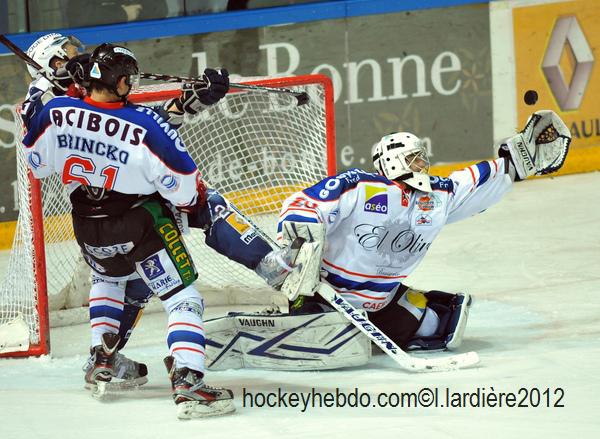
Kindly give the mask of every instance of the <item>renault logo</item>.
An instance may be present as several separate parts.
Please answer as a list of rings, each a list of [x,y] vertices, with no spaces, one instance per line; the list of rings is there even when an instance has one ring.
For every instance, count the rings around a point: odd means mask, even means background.
[[[586,87],[591,75],[594,62],[593,53],[575,16],[569,16],[558,19],[552,32],[542,65],[543,72],[554,96],[563,111],[579,109]],[[568,42],[575,59],[575,66],[571,80],[565,78],[560,65],[560,58]]]

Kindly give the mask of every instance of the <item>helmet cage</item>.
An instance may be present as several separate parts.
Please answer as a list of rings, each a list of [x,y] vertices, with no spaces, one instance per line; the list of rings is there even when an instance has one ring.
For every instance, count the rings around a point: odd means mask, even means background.
[[[413,134],[405,132],[400,132],[384,136],[374,148],[373,159],[374,167],[383,175],[391,180],[399,179],[414,174],[427,174],[429,170],[429,161],[426,148],[422,141]]]

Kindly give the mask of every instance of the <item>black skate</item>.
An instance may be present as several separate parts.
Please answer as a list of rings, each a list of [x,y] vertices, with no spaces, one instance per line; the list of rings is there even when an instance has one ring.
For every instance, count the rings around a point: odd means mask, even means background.
[[[176,368],[173,357],[169,356],[164,359],[171,381],[174,401],[177,406],[177,415],[179,419],[190,419],[222,415],[235,411],[235,407],[233,403],[233,393],[230,389],[211,387],[206,385],[203,381],[203,373],[185,367],[183,368]]]
[[[130,359],[119,352],[116,352],[114,360],[114,374],[113,379],[108,383],[106,387],[115,390],[127,390],[134,389],[148,382],[147,373],[148,375],[147,366],[143,363],[139,363]],[[90,356],[83,368],[85,375],[85,388],[90,389],[96,386],[96,382],[92,379],[90,371],[93,367],[95,363],[95,350],[91,348]]]
[[[94,361],[92,365],[86,373],[85,378],[86,382],[91,384],[93,392],[92,396],[99,398],[103,398],[106,393],[106,384],[110,382],[115,375],[115,360],[117,348],[120,338],[117,334],[109,333],[102,334],[102,344],[98,346],[93,347],[92,354]]]

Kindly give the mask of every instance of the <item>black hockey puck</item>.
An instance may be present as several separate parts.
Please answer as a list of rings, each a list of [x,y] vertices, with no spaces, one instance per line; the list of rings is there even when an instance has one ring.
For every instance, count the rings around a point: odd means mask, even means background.
[[[526,105],[533,105],[537,102],[538,98],[538,93],[534,90],[529,90],[527,91],[526,91],[523,98]]]
[[[308,104],[310,100],[308,95],[306,92],[302,92],[295,95],[295,96],[297,100],[297,106]]]

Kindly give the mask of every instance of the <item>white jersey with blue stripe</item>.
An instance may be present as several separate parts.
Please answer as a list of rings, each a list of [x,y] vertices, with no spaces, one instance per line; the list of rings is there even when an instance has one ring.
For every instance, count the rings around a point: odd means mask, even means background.
[[[333,287],[355,306],[370,311],[377,311],[389,303],[400,284],[418,265],[445,224],[466,218],[482,211],[499,201],[510,188],[513,181],[505,171],[505,159],[484,161],[451,174],[448,178],[430,177],[432,192],[423,192],[389,180],[383,176],[358,169],[352,169],[326,179],[289,197],[283,204],[278,231],[281,235],[282,222],[291,221],[323,223],[326,227],[326,240],[321,269],[322,280]]]
[[[198,176],[197,166],[187,152],[176,130],[151,109],[123,102],[101,103],[88,98],[83,99],[61,96],[50,100],[29,122],[29,129],[23,141],[29,166],[36,178],[43,178],[57,172],[71,191],[81,185],[106,188],[125,194],[149,195],[158,191],[161,196],[177,206],[193,205],[197,200],[196,180]]]

